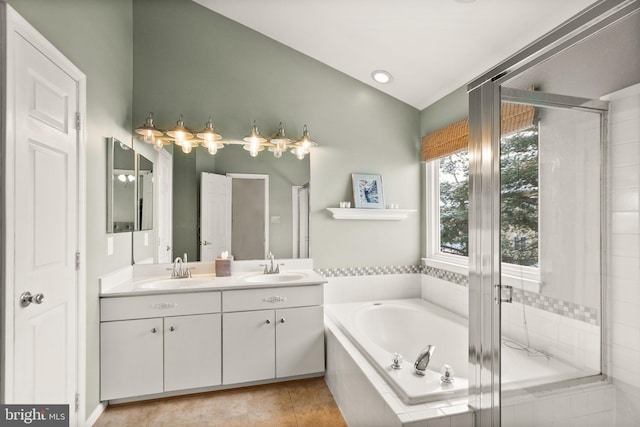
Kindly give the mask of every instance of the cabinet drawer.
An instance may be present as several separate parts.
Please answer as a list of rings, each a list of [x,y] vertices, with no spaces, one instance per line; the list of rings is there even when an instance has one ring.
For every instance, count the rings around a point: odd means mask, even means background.
[[[221,304],[220,292],[196,292],[198,293],[149,295],[141,296],[101,298],[101,321],[107,321],[170,316],[212,313],[220,312]]]
[[[302,286],[282,287],[224,291],[223,294],[223,312],[258,310],[317,305],[323,305],[323,289],[322,285],[312,285],[308,286]]]

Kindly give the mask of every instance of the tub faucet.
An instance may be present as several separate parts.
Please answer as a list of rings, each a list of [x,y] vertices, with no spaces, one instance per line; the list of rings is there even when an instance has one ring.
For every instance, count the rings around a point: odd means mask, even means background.
[[[424,376],[426,372],[426,369],[432,357],[435,350],[435,345],[427,345],[419,354],[415,362],[414,367],[415,372],[417,375]]]

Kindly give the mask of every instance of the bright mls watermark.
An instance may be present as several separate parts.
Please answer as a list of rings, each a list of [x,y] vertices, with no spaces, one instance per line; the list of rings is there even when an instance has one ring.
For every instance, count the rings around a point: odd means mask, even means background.
[[[0,405],[0,426],[28,426],[51,427],[69,427],[69,405]]]

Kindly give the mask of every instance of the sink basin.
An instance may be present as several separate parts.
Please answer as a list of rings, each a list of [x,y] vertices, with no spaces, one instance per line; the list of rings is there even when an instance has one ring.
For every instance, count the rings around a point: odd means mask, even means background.
[[[211,279],[191,278],[182,278],[178,279],[165,279],[151,280],[140,283],[134,286],[138,289],[155,290],[162,290],[179,289],[191,287],[195,285],[199,285],[207,282]]]
[[[299,272],[283,272],[275,274],[266,274],[258,273],[245,277],[244,280],[251,283],[278,283],[294,281],[303,279],[307,277],[307,274]]]

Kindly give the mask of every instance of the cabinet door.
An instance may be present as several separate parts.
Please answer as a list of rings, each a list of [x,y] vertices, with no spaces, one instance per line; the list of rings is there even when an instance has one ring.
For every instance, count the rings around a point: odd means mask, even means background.
[[[101,323],[101,400],[106,400],[150,394],[163,392],[163,323],[162,318],[106,322]]]
[[[217,385],[221,385],[221,314],[206,314],[200,315],[165,317],[164,322],[164,349],[165,353],[164,368],[164,391],[170,391]]]
[[[263,311],[254,311],[223,314],[223,384],[231,384],[275,378],[275,326],[273,309]]]
[[[276,310],[276,374],[278,378],[320,372],[324,372],[324,339],[323,306],[318,306]]]

